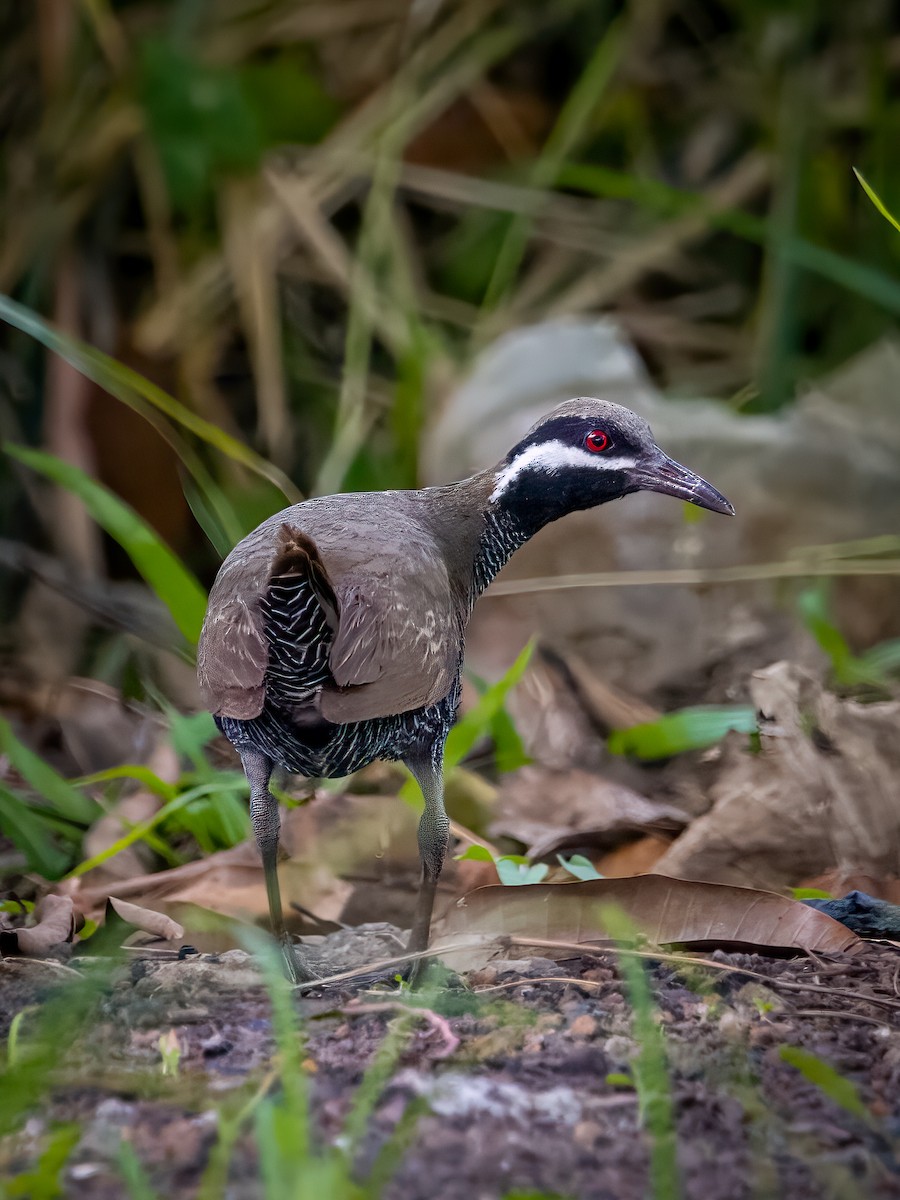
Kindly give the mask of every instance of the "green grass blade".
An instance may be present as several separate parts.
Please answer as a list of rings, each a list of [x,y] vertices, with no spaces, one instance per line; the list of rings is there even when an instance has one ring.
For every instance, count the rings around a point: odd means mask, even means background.
[[[476,704],[454,726],[447,739],[444,762],[447,769],[457,766],[480,739],[490,733],[492,724],[502,710],[509,693],[520,681],[531,659],[534,649],[534,643],[530,641],[522,650],[512,665],[499,681],[487,688]]]
[[[69,867],[72,858],[56,845],[53,836],[53,828],[48,821],[7,788],[0,784],[0,832],[10,839],[19,851],[23,854],[30,869],[49,879],[60,878]]]
[[[900,223],[889,210],[876,192],[858,169],[852,168],[855,175],[870,200],[881,215],[900,233]]]
[[[633,1037],[640,1050],[633,1062],[634,1085],[638,1095],[641,1123],[650,1138],[650,1196],[655,1200],[680,1200],[682,1190],[677,1155],[677,1136],[673,1092],[668,1063],[664,1031],[658,1020],[648,977],[643,965],[638,959],[622,956],[617,963],[633,1009]],[[637,929],[627,915],[618,906],[605,904],[600,907],[600,918],[617,942],[632,943],[637,940]]]
[[[796,1046],[782,1045],[778,1053],[782,1060],[797,1069],[808,1081],[816,1086],[835,1103],[854,1116],[868,1119],[869,1114],[853,1082],[840,1075],[832,1066],[808,1051]]]
[[[135,825],[122,837],[101,852],[79,863],[70,873],[70,877],[75,878],[102,864],[123,850],[143,839],[167,819],[180,811],[196,799],[215,791],[218,785],[206,783],[182,793],[162,806],[152,817]]]
[[[287,476],[236,438],[199,416],[137,372],[91,346],[54,328],[33,311],[4,295],[0,295],[0,317],[16,328],[34,338],[118,399],[132,407],[135,395],[147,402],[169,419],[195,435],[223,454],[271,482],[293,503],[303,498]]]
[[[131,1143],[123,1138],[118,1145],[116,1153],[116,1160],[128,1193],[130,1200],[158,1200],[158,1193],[153,1189],[148,1176],[141,1163]]]
[[[79,786],[87,786],[124,779],[133,780],[142,784],[146,790],[166,801],[173,799],[177,796],[177,789],[171,784],[164,781],[151,769],[139,764],[124,764],[119,766],[105,769],[87,776],[81,777],[78,781]]]
[[[798,596],[797,605],[803,623],[830,660],[835,683],[846,686],[865,684],[876,687],[886,686],[886,679],[876,647],[864,657],[855,656],[844,636],[835,625],[830,612],[830,593],[827,586],[821,583],[807,588]],[[890,662],[890,650],[886,657]]]
[[[101,813],[99,805],[67,780],[17,739],[8,721],[0,719],[0,751],[7,756],[11,764],[36,792],[62,817],[77,824],[88,825]]]
[[[525,750],[524,745],[513,720],[507,709],[503,706],[492,720],[490,731],[494,746],[494,757],[497,771],[502,774],[509,773],[529,764],[532,760]]]
[[[344,1125],[343,1140],[347,1145],[349,1154],[354,1157],[360,1152],[377,1105],[396,1068],[407,1042],[413,1019],[412,1014],[406,1013],[392,1021],[383,1040],[377,1050],[358,1087]]]
[[[94,480],[79,468],[44,452],[16,445],[5,445],[5,451],[13,458],[67,489],[80,498],[95,521],[120,544],[129,555],[140,573],[171,614],[178,628],[188,641],[197,645],[207,602],[206,594],[200,584],[159,536],[134,510],[103,485]]]
[[[535,205],[540,202],[541,191],[551,185],[574,147],[583,137],[590,119],[618,66],[623,45],[620,22],[610,24],[568,97],[539,157],[532,168],[531,181],[535,189]],[[523,259],[535,214],[515,216],[501,243],[482,304],[484,311],[491,311],[509,290]]]
[[[764,245],[768,237],[768,222],[742,210],[713,208],[704,193],[686,191],[658,181],[642,178],[632,173],[584,163],[570,163],[562,166],[556,181],[557,186],[578,189],[594,195],[627,200],[670,218],[693,214],[705,219],[711,228],[724,230],[756,245]],[[873,302],[890,312],[900,313],[900,284],[884,272],[794,235],[785,239],[781,247],[785,259]]]
[[[690,750],[703,749],[715,744],[731,730],[747,733],[754,733],[757,729],[755,711],[749,706],[700,706],[665,715],[654,721],[615,731],[608,737],[608,747],[612,753],[631,756],[649,761],[665,758]]]
[[[34,1168],[9,1178],[0,1194],[4,1200],[53,1200],[64,1195],[61,1175],[83,1132],[77,1123],[64,1123],[43,1136],[44,1148]]]
[[[451,730],[446,743],[443,769],[448,772],[460,763],[479,740],[491,734],[498,716],[502,711],[508,693],[518,683],[529,663],[534,649],[534,644],[531,640],[522,650],[516,660],[500,680],[486,689],[472,709],[459,719]],[[421,803],[420,789],[413,779],[408,779],[401,788],[399,794],[406,801],[414,804]]]
[[[881,678],[888,674],[900,671],[900,637],[880,643],[866,651],[860,657],[860,661],[866,671]]]
[[[221,506],[211,503],[208,491],[199,485],[196,479],[186,476],[182,480],[182,490],[193,516],[220,557],[225,558],[232,548],[249,530],[242,528],[233,511],[229,507],[230,522],[222,521]]]

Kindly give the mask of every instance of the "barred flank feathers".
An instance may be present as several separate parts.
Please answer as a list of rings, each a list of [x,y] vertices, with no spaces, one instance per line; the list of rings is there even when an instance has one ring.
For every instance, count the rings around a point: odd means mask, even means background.
[[[338,618],[336,597],[314,542],[300,531],[286,524],[282,528],[283,542],[272,568],[271,579],[261,602],[269,657],[266,679],[267,693],[274,702],[294,704],[309,700],[330,678],[328,656]]]

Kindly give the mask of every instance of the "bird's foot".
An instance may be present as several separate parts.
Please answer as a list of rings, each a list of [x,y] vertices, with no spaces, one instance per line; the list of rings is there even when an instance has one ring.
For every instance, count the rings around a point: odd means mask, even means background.
[[[314,967],[309,956],[296,946],[289,934],[285,932],[279,940],[287,977],[292,984],[313,984],[321,978],[320,973]]]
[[[459,978],[430,956],[425,956],[410,960],[384,960],[368,969],[364,966],[332,974],[324,969],[321,975],[311,975],[297,984],[299,991],[318,989],[362,990],[375,989],[394,992],[427,988],[436,990],[455,985]],[[318,967],[324,967],[325,963],[317,963]]]

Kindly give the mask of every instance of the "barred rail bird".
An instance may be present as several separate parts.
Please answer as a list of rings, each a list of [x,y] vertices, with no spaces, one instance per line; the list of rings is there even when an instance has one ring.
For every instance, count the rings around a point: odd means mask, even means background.
[[[276,866],[280,816],[268,783],[275,764],[306,777],[346,776],[377,759],[402,760],[419,782],[425,802],[418,833],[422,877],[408,951],[426,950],[435,892],[449,840],[442,781],[443,748],[459,704],[465,630],[476,599],[519,546],[552,520],[643,490],[666,493],[715,512],[733,514],[733,507],[713,486],[664,454],[655,443],[647,423],[626,408],[591,397],[563,403],[536,424],[498,465],[456,484],[413,490],[324,496],[289,507],[266,520],[228,555],[213,586],[199,647],[199,680],[218,726],[238,751],[250,786],[252,822],[263,862],[272,927],[281,942],[290,975],[296,981],[317,977],[294,947],[285,929]]]

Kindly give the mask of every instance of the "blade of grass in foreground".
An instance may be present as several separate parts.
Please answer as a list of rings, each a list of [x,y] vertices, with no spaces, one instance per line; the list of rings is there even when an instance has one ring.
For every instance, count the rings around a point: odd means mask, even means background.
[[[650,1141],[650,1196],[655,1200],[680,1200],[682,1193],[678,1166],[674,1103],[663,1029],[658,1022],[649,982],[643,965],[638,959],[623,955],[618,963],[633,1011],[633,1037],[640,1049],[632,1065],[635,1088],[638,1095],[641,1123]],[[619,943],[634,943],[638,937],[637,929],[622,908],[607,904],[600,907],[600,917],[607,930]]]
[[[900,233],[900,223],[889,210],[879,196],[858,169],[853,168],[854,174],[869,198],[880,214]]]
[[[79,468],[42,451],[6,444],[5,451],[13,458],[67,489],[80,498],[95,521],[115,539],[129,555],[146,582],[170,612],[179,630],[190,643],[197,645],[206,607],[206,594],[197,580],[159,536],[134,510],[103,485],[94,480]]]
[[[71,862],[71,856],[58,847],[54,839],[54,828],[46,817],[34,810],[11,791],[0,784],[0,830],[24,856],[29,869],[49,879],[57,879],[63,875]]]
[[[287,475],[230,434],[199,416],[137,372],[91,346],[54,328],[33,311],[4,295],[0,295],[0,318],[32,337],[117,398],[132,407],[136,396],[228,457],[273,483],[293,504],[303,498]]]
[[[77,824],[89,825],[102,811],[96,801],[81,791],[36,754],[16,738],[11,726],[6,720],[0,719],[0,750],[15,769],[37,793],[60,817]]]

